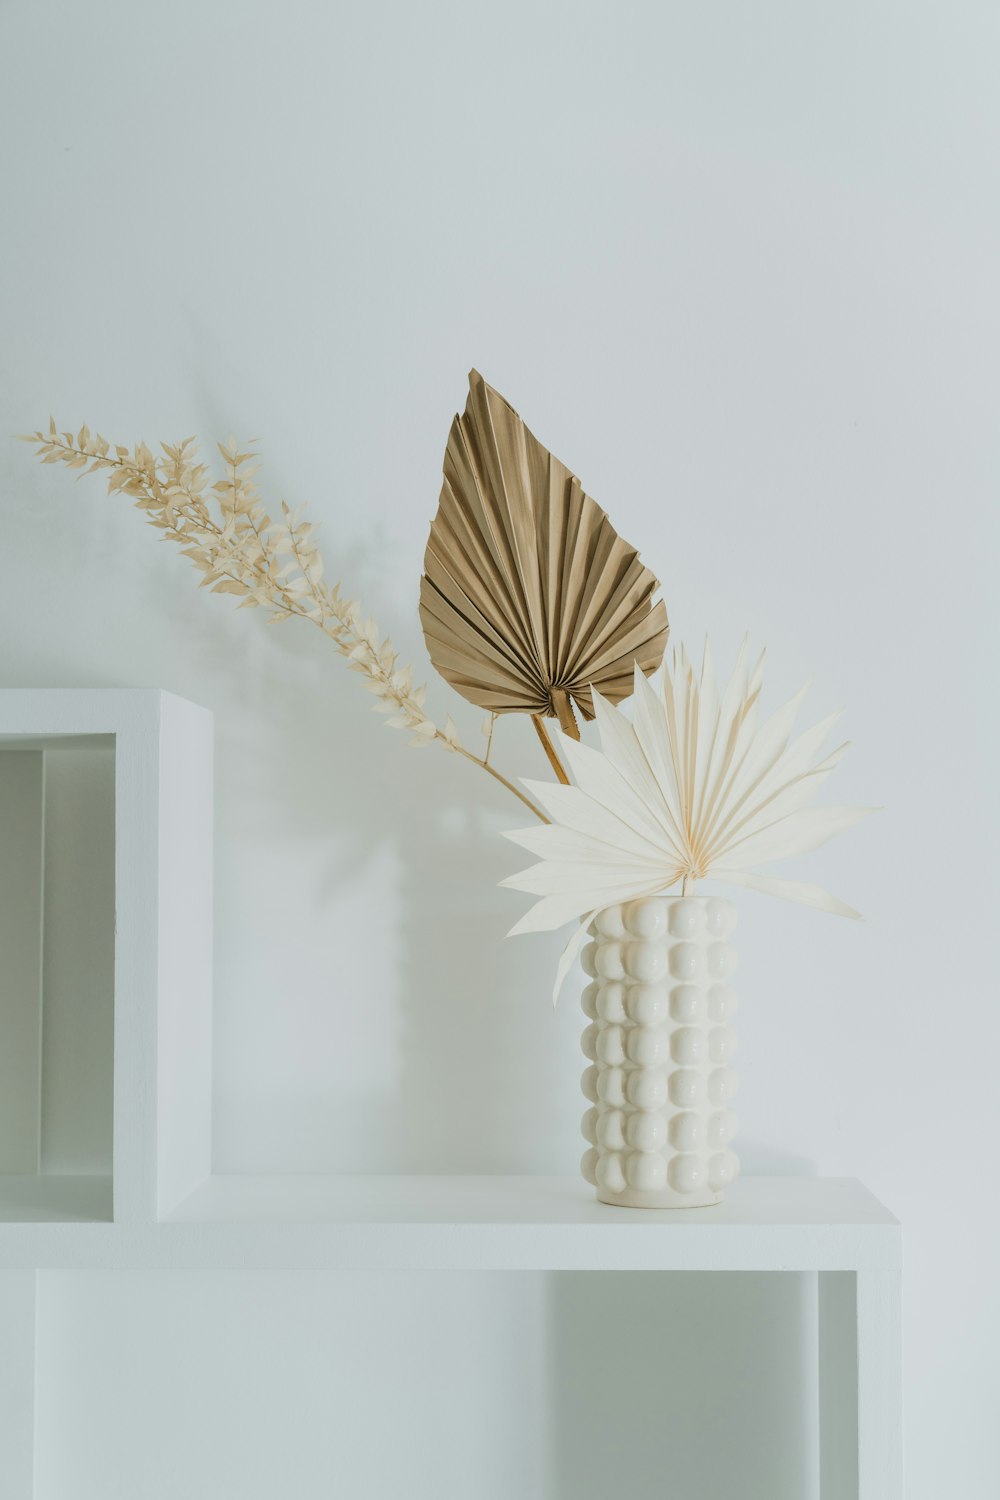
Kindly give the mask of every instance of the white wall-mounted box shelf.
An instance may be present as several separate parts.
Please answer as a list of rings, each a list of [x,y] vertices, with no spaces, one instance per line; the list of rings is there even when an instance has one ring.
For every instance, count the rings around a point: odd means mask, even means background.
[[[901,1500],[900,1231],[897,1222],[857,1181],[805,1178],[745,1178],[714,1208],[655,1213],[599,1205],[581,1180],[539,1177],[215,1176],[211,1156],[212,727],[207,712],[158,691],[0,691],[0,1333],[0,1497],[33,1500],[38,1459],[34,1441],[38,1288],[64,1272],[563,1272],[570,1271],[807,1273],[816,1277],[819,1363],[819,1455],[822,1500]]]
[[[211,1090],[212,719],[205,710],[157,690],[0,690],[0,1222],[70,1220],[151,1221],[189,1194],[209,1170]]]
[[[899,1271],[898,1221],[854,1179],[748,1177],[740,1180],[717,1206],[668,1213],[613,1208],[596,1202],[581,1179],[536,1176],[291,1176],[210,1178],[165,1221],[125,1223],[0,1223],[0,1270],[178,1269],[359,1270],[671,1270]]]
[[[535,1177],[297,1177],[208,1179],[165,1222],[0,1224],[0,1281],[22,1289],[37,1270],[354,1272],[579,1271],[817,1273],[820,1457],[823,1500],[900,1500],[901,1494],[900,1229],[896,1220],[862,1185],[850,1179],[744,1178],[719,1206],[667,1214],[599,1205],[579,1179]]]

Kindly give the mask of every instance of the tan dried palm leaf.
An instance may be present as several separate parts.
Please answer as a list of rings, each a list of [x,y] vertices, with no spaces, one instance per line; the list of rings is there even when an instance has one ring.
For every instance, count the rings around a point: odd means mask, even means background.
[[[473,370],[465,413],[453,421],[444,459],[444,483],[426,551],[420,598],[421,621],[433,666],[462,696],[494,713],[519,712],[557,718],[565,731],[578,738],[571,703],[589,720],[594,717],[592,686],[613,704],[632,693],[634,664],[647,674],[660,666],[669,630],[664,602],[653,602],[659,581],[615,530],[604,511],[583,490],[578,479],[536,439],[510,405]]]

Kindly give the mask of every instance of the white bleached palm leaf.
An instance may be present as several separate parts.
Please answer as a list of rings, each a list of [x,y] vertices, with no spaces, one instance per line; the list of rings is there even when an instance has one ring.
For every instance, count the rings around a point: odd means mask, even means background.
[[[540,898],[511,933],[551,930],[575,919],[582,924],[562,959],[558,988],[594,915],[606,906],[668,890],[707,877],[751,887],[852,918],[859,914],[820,887],[758,873],[757,866],[812,850],[863,818],[872,808],[810,806],[813,797],[848,748],[822,749],[839,715],[834,714],[793,739],[792,730],[805,687],[762,724],[758,720],[764,654],[751,666],[745,642],[729,683],[720,691],[707,644],[699,674],[682,647],[664,662],[660,692],[639,669],[635,673],[632,719],[594,691],[593,701],[601,743],[600,752],[560,735],[559,742],[575,783],[569,786],[533,781],[524,783],[552,820],[549,825],[509,833],[507,837],[539,857],[540,862],[502,883]]]

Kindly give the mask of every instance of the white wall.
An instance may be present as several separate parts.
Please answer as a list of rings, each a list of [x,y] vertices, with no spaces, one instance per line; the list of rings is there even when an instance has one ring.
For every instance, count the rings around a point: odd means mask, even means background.
[[[800,1352],[810,1278],[757,1273],[668,1275],[651,1303],[646,1273],[301,1274],[127,1273],[43,1274],[38,1289],[35,1500],[269,1500],[285,1495],[307,1500],[343,1495],[385,1500],[602,1500],[610,1493],[670,1496],[670,1500],[813,1500],[808,1385]]]
[[[992,1497],[1000,1480],[993,1434],[995,1044],[994,702],[997,280],[1000,14],[988,3],[504,5],[22,4],[0,18],[4,348],[1,429],[87,422],[118,441],[237,434],[264,440],[268,492],[311,504],[332,563],[423,670],[415,591],[448,426],[474,362],[518,407],[661,574],[676,636],[731,654],[745,628],[771,649],[771,702],[815,668],[814,713],[845,702],[855,749],[839,776],[838,799],[884,803],[885,812],[811,860],[811,873],[866,912],[864,928],[752,896],[741,898],[743,1153],[747,1168],[858,1174],[906,1223],[908,1459],[911,1497]],[[434,752],[415,758],[379,723],[327,644],[293,625],[276,632],[204,593],[126,506],[1,444],[0,684],[158,684],[211,706],[218,718],[216,1161],[221,1169],[574,1170],[578,1152],[576,1012],[546,1003],[557,940],[500,941],[523,900],[494,886],[522,857],[495,835],[521,817],[478,773]],[[499,738],[504,766],[543,774],[531,735],[515,724]],[[474,734],[478,719],[435,682],[430,699]]]

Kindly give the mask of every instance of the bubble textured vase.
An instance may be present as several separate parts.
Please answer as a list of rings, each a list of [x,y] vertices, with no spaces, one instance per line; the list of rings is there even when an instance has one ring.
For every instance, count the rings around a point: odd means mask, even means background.
[[[628,1207],[674,1208],[716,1204],[739,1171],[739,1159],[729,1147],[738,1125],[731,1107],[738,1080],[730,1063],[737,1039],[729,1023],[738,1003],[728,980],[736,965],[736,952],[727,940],[737,922],[732,903],[716,897],[650,897],[607,908],[597,916],[582,962],[591,979],[582,997],[588,1023],[581,1042],[589,1062],[581,1083],[590,1105],[581,1122],[588,1145],[581,1168],[602,1202]]]

